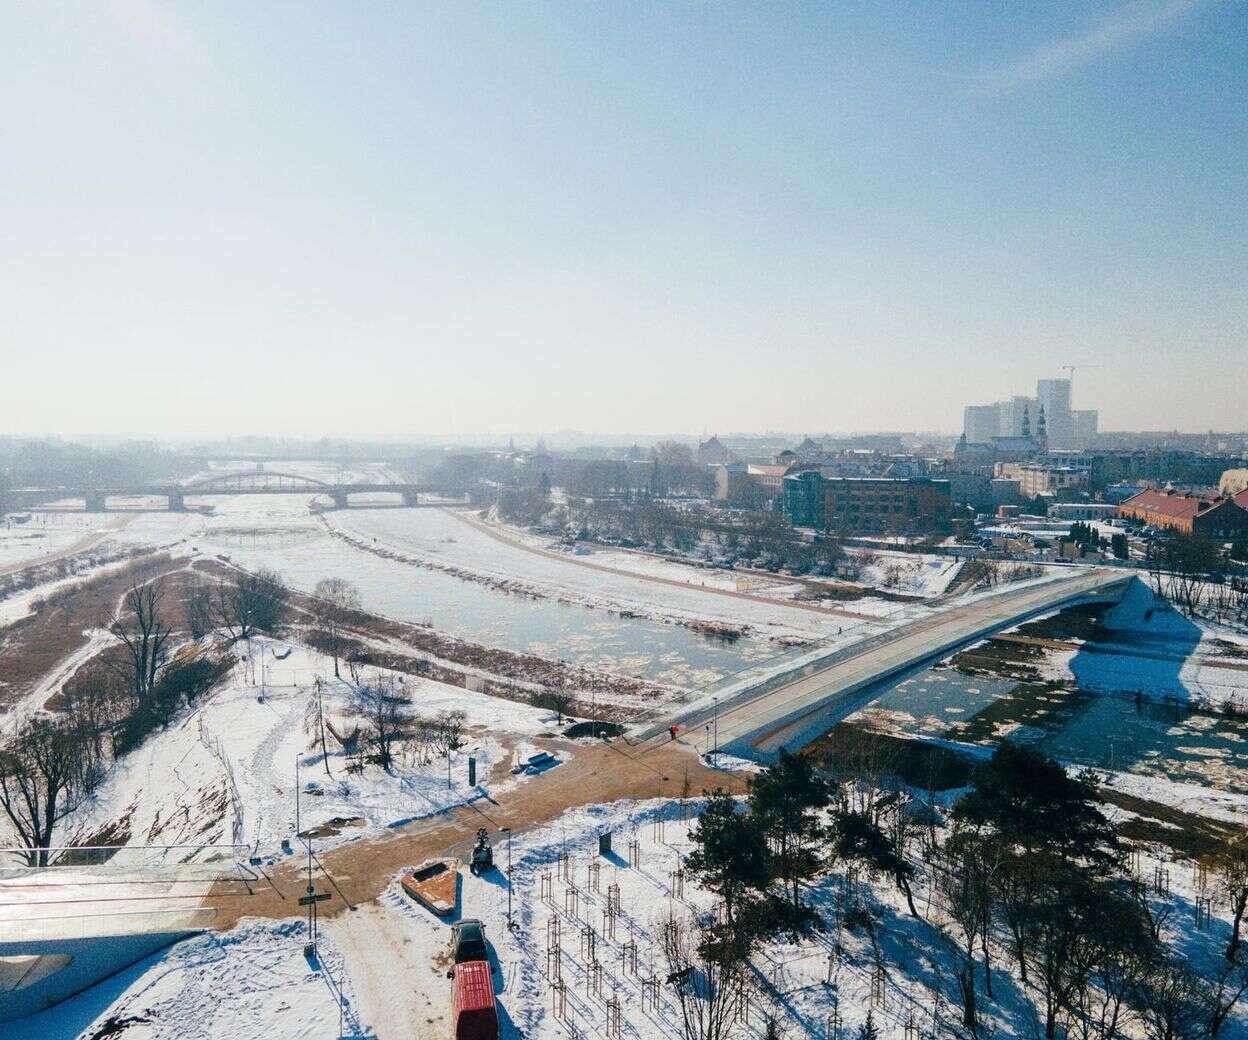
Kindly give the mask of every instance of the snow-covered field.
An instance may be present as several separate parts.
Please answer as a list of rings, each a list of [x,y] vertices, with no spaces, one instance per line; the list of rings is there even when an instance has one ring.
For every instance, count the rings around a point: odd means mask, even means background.
[[[17,523],[8,517],[0,518],[0,569],[37,563],[42,559],[65,550],[91,536],[117,526],[118,519],[105,517],[98,514],[64,513],[33,513],[25,523]]]
[[[1190,619],[1164,601],[1156,599],[1144,580],[1132,583],[1122,601],[1104,615],[1097,643],[1101,653],[1080,652],[1070,656],[1067,666],[1076,681],[1084,688],[1108,692],[1140,693],[1155,698],[1176,699],[1219,710],[1248,711],[1248,634],[1206,621]]]
[[[154,955],[46,1012],[3,1025],[4,1040],[73,1040],[77,1037],[121,1037],[125,1040],[319,1040],[355,1033],[354,992],[332,938],[323,936],[318,944],[319,964],[311,964],[302,954],[307,929],[300,920],[245,922],[229,933],[202,933]],[[341,1007],[344,1029],[339,1031]]]
[[[225,687],[120,760],[93,801],[64,823],[58,838],[66,842],[95,835],[111,827],[109,845],[246,844],[262,857],[281,857],[281,844],[296,834],[296,768],[300,773],[299,825],[302,830],[319,829],[318,849],[379,833],[398,823],[432,815],[523,781],[507,772],[492,776],[493,767],[511,762],[512,749],[523,749],[525,739],[545,730],[551,715],[532,707],[427,680],[405,677],[413,713],[429,718],[446,711],[464,712],[464,745],[451,756],[449,784],[446,758],[404,754],[390,773],[370,764],[360,773],[348,773],[344,755],[330,736],[328,770],[320,746],[315,681],[321,679],[325,717],[343,733],[351,723],[350,684],[333,679],[332,661],[315,651],[268,639],[255,639]],[[361,677],[367,681],[397,681],[401,678],[370,667]],[[477,760],[477,785],[467,785],[468,756]]]
[[[705,915],[713,909],[713,897],[677,873],[692,844],[679,802],[627,802],[570,811],[547,827],[515,836],[511,851],[514,933],[507,930],[508,880],[498,871],[479,879],[463,873],[461,916],[481,918],[492,944],[496,992],[504,1040],[611,1036],[608,1005],[618,1002],[621,1037],[660,1040],[682,1036],[678,1009],[657,937],[662,915]],[[842,1038],[854,1037],[869,1011],[884,1040],[896,1040],[958,1021],[955,948],[941,931],[950,925],[925,867],[914,886],[920,920],[907,915],[904,900],[888,880],[848,879],[835,869],[806,893],[830,927],[807,940],[769,943],[754,955],[748,1003],[732,1034],[745,1040],[764,1036],[769,1018],[788,1036],[824,1037],[835,1022]],[[246,921],[233,933],[191,939],[73,1002],[22,1024],[14,1040],[74,1036],[72,1030],[132,1017],[125,1039],[191,1036],[203,1038],[337,1036],[339,1007],[327,980],[311,971],[301,954],[302,925]],[[322,929],[321,957],[346,999],[349,1032],[388,1040],[449,1035],[449,984],[444,975],[450,928],[407,899],[395,881],[378,904],[329,920]],[[1211,925],[1200,931],[1190,927],[1202,880],[1190,866],[1144,852],[1135,869],[1151,882],[1157,866],[1168,872],[1166,884],[1148,897],[1169,912],[1162,934],[1208,971],[1215,967],[1230,930],[1225,909],[1215,900]],[[984,1035],[1021,1038],[1037,1035],[1036,995],[1020,982],[1001,934],[995,942],[994,998],[981,1000]],[[849,894],[876,920],[874,937],[843,925],[842,910]],[[1226,1026],[1225,1036],[1243,1035],[1248,1018],[1241,1007]],[[643,1000],[643,978],[658,978],[656,1001]],[[598,856],[598,836],[611,831],[613,854]],[[616,891],[618,909],[613,920],[605,912]],[[495,862],[506,864],[507,849],[499,845]],[[563,980],[562,1007],[554,983]]]

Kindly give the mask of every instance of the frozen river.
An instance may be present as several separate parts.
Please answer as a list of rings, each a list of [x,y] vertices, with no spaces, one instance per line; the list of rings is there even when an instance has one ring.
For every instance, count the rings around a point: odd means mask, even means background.
[[[1160,703],[1148,699],[990,677],[965,674],[951,667],[933,667],[899,683],[849,721],[882,725],[895,732],[993,745],[1003,737],[1030,743],[1061,761],[1233,791],[1248,790],[1248,720],[1196,711],[1177,703]]]
[[[625,617],[614,611],[673,610],[682,615],[742,621],[754,606],[692,588],[687,593],[641,580],[598,575],[570,563],[544,559],[497,543],[437,509],[355,509],[333,513],[333,524],[354,537],[499,579],[518,579],[543,593],[541,597],[510,593],[438,570],[381,557],[352,546],[332,534],[301,497],[256,496],[214,500],[215,515],[195,519],[190,541],[201,550],[224,554],[247,569],[263,566],[278,570],[293,587],[308,591],[323,577],[345,576],[359,587],[365,608],[399,619],[433,625],[437,630],[477,643],[693,688],[780,652],[782,648],[764,634],[748,633],[731,644],[658,617]],[[768,606],[754,621],[769,625],[778,610],[809,626],[811,622],[798,612]],[[134,524],[129,537],[140,536]]]

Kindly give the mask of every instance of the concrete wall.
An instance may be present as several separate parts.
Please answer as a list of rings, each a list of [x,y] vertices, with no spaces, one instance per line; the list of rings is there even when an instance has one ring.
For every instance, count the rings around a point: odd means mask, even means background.
[[[13,970],[0,975],[5,981],[0,984],[0,1022],[22,1018],[46,1009],[121,971],[157,951],[195,932],[181,931],[131,935],[33,941],[0,942],[0,958],[41,956],[68,957],[69,962],[57,970],[46,970],[58,962],[34,963],[25,977],[26,985]]]

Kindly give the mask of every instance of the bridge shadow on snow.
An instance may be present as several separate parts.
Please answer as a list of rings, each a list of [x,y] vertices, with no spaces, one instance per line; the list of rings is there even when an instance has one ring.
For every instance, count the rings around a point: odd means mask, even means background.
[[[1042,743],[1070,745],[1070,753],[1057,755],[1127,771],[1135,762],[1169,751],[1164,741],[1167,730],[1199,707],[1200,692],[1194,680],[1182,674],[1201,641],[1201,629],[1163,599],[1158,599],[1143,580],[1134,580],[1119,603],[1104,615],[1098,634],[1079,649],[1068,665],[1078,688],[1070,720]]]

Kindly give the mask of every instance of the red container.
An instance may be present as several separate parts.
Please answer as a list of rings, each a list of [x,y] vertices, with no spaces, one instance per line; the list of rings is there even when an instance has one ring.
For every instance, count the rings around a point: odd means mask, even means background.
[[[456,1040],[498,1040],[499,1028],[494,996],[492,975],[489,963],[485,961],[469,961],[455,965],[452,995],[452,1015],[453,1035]]]

